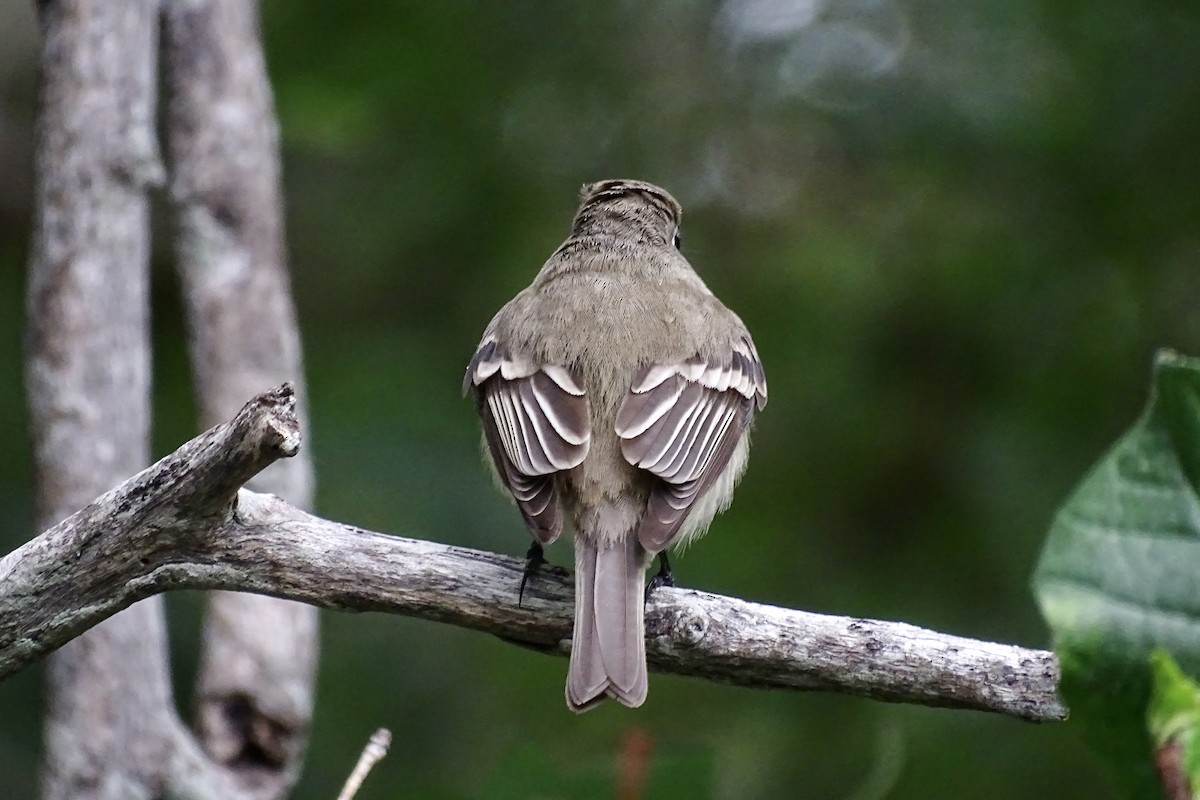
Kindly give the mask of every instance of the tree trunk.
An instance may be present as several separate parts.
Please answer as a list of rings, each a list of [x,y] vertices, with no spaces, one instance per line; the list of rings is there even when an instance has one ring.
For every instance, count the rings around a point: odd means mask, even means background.
[[[277,133],[258,36],[256,7],[233,0],[160,3],[156,0],[47,0],[39,5],[43,40],[34,228],[28,296],[28,387],[35,458],[38,529],[46,529],[150,463],[149,191],[164,179],[156,142],[155,117],[160,15],[165,19],[170,86],[175,94],[168,122],[175,169],[172,188],[179,210],[178,250],[187,300],[199,405],[205,426],[230,416],[246,397],[282,380],[301,381],[300,345],[283,256]],[[316,610],[267,598],[222,594],[214,597],[206,624],[199,687],[199,741],[179,720],[172,695],[163,607],[157,596],[136,604],[64,646],[53,656],[48,675],[45,798],[284,798],[299,773],[310,722],[316,647]],[[311,506],[311,461],[295,458],[258,484],[305,507]],[[109,564],[118,559],[120,542],[103,530],[79,548]],[[81,580],[64,587],[80,595]]]
[[[289,287],[284,246],[278,130],[261,46],[257,8],[243,0],[195,0],[165,6],[165,57],[171,97],[167,115],[171,171],[170,191],[177,224],[175,245],[188,316],[191,354],[202,429],[229,419],[251,395],[287,380],[303,398],[303,374],[300,338]],[[317,647],[317,611],[312,607],[244,593],[218,592],[211,597],[205,621],[197,693],[197,731],[206,753],[237,774],[243,787],[264,798],[283,797],[299,773],[311,719]],[[312,462],[307,451],[277,463],[255,478],[251,487],[283,497],[303,508],[312,508]]]
[[[158,1],[51,0],[40,6],[43,40],[39,127],[36,155],[37,191],[28,296],[28,386],[36,475],[36,522],[39,530],[59,521],[149,462],[150,358],[148,331],[149,188],[162,180],[154,130]],[[44,793],[47,798],[136,798],[135,788],[160,786],[172,744],[173,717],[162,603],[154,597],[99,625],[53,655],[48,673]]]

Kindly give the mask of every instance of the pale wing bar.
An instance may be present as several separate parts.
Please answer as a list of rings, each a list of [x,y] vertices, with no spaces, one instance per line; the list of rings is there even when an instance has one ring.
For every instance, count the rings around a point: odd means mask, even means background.
[[[586,456],[590,445],[590,411],[581,382],[566,369],[556,365],[536,366],[502,353],[492,337],[486,335],[468,367],[464,382],[464,391],[474,388],[490,454],[501,480],[514,497],[532,534],[539,542],[548,543],[558,537],[562,528],[553,474],[579,466]]]
[[[542,370],[528,376],[509,380],[502,378],[487,381],[482,388],[490,414],[497,427],[505,452],[516,468],[525,475],[544,475],[578,466],[587,452],[590,433],[588,424],[586,402],[582,394],[574,395],[564,390]]]
[[[724,470],[755,411],[765,405],[767,394],[765,375],[752,343],[746,338],[734,347],[727,361],[716,363],[695,357],[676,365],[648,365],[637,375],[617,414],[616,427],[626,461],[663,479],[652,491],[638,534],[644,547],[654,553],[667,547],[678,532],[693,504]]]

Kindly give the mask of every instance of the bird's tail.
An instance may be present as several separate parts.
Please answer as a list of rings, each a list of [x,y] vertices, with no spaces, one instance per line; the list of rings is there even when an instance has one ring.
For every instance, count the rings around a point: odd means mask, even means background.
[[[643,597],[644,553],[633,533],[613,544],[600,546],[582,536],[575,536],[575,620],[566,690],[567,705],[575,712],[584,712],[611,696],[627,707],[642,706],[647,694],[647,672],[644,637]]]

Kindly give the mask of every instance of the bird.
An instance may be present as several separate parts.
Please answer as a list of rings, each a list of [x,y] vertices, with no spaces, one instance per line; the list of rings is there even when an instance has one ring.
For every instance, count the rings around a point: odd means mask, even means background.
[[[569,236],[550,256],[531,284],[496,312],[468,364],[462,391],[473,396],[482,424],[485,456],[500,487],[513,498],[532,539],[520,590],[543,562],[543,547],[558,539],[568,519],[574,532],[575,598],[574,625],[565,693],[568,708],[582,713],[610,697],[630,708],[643,705],[648,689],[644,625],[644,572],[658,555],[661,569],[651,584],[672,583],[666,548],[684,546],[704,534],[715,514],[726,509],[746,467],[753,416],[767,404],[767,384],[762,364],[746,325],[708,289],[681,251],[681,205],[666,189],[638,179],[610,179],[583,185]]]

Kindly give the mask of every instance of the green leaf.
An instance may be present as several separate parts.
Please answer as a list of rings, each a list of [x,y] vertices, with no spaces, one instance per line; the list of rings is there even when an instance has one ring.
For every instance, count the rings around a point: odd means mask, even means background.
[[[1193,797],[1200,797],[1200,686],[1186,675],[1168,652],[1160,647],[1152,652],[1150,662],[1152,677],[1151,697],[1146,722],[1156,750],[1171,745],[1180,747],[1182,768]]]
[[[1200,672],[1200,501],[1196,491],[1200,474],[1200,361],[1164,351],[1156,357],[1152,397],[1143,415],[1090,472],[1056,515],[1034,577],[1035,591],[1063,667],[1062,692],[1072,714],[1071,723],[1110,764],[1131,797],[1161,798],[1152,760],[1152,746],[1145,723],[1151,687],[1148,663],[1151,651],[1162,646],[1190,673]]]
[[[1147,715],[1147,727],[1156,748],[1171,741],[1192,737],[1200,723],[1200,687],[1184,673],[1168,651],[1157,647],[1151,654],[1150,662],[1152,678],[1151,697]]]
[[[1184,674],[1169,652],[1157,647],[1151,654],[1150,662],[1152,678],[1151,696],[1147,717],[1147,726],[1155,747],[1159,747],[1173,739],[1191,735],[1200,723],[1200,687]]]

